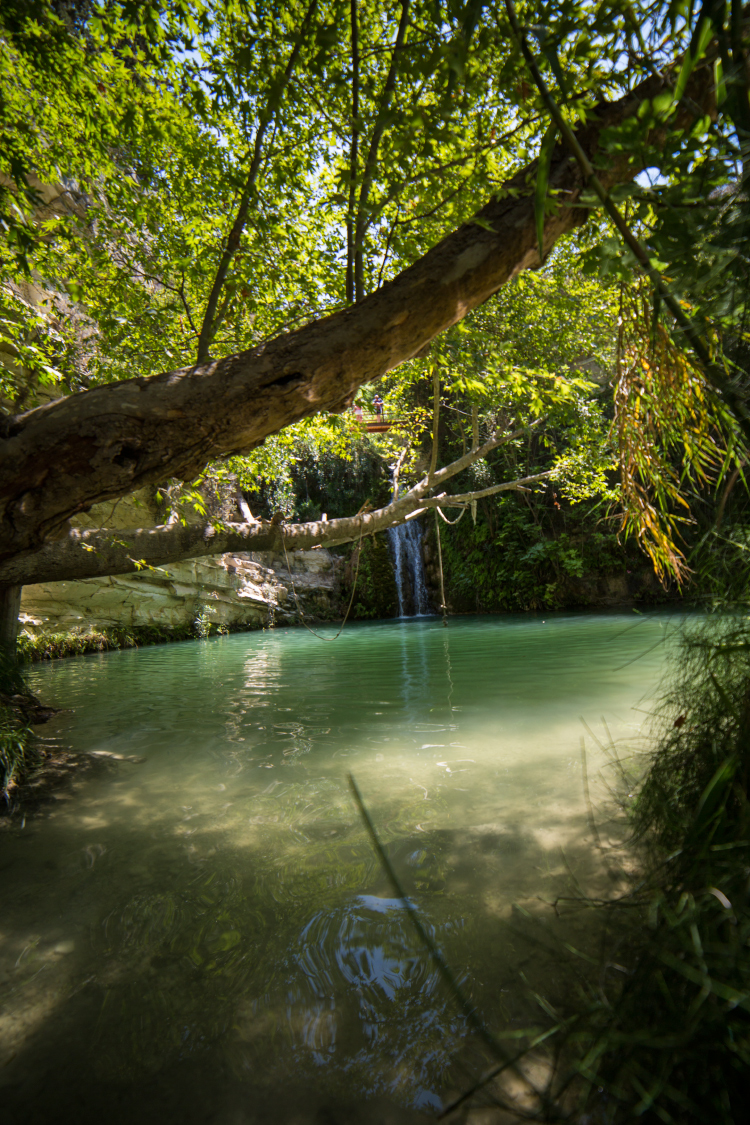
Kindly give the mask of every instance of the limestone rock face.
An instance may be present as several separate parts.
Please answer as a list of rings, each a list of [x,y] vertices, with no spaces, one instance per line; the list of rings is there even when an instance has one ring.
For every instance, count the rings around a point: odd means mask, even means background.
[[[200,620],[203,628],[251,629],[298,622],[301,612],[309,619],[331,619],[339,616],[339,571],[342,560],[322,548],[290,553],[288,569],[286,559],[271,552],[228,554],[180,562],[128,575],[31,585],[23,588],[20,618],[21,628],[32,635],[44,632],[78,632],[115,627],[155,626],[167,629],[190,627]],[[164,515],[147,489],[116,502],[97,505],[71,523],[84,527],[120,528],[155,525]]]
[[[282,561],[266,553],[227,555],[182,562],[130,575],[73,581],[47,583],[24,587],[21,606],[21,627],[30,633],[76,631],[117,626],[157,626],[169,628],[188,626],[201,619],[212,627],[253,628],[297,622],[300,607],[307,618],[328,619],[338,616],[338,559],[322,549],[290,555],[291,574]]]

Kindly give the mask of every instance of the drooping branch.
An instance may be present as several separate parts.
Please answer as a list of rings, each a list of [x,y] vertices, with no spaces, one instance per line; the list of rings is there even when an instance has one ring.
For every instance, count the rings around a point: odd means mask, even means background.
[[[49,542],[37,554],[0,563],[0,587],[132,573],[148,567],[160,567],[183,560],[229,552],[280,550],[283,544],[288,551],[347,543],[400,524],[428,508],[462,506],[476,498],[505,491],[524,489],[549,476],[549,471],[501,483],[477,492],[449,495],[444,491],[432,496],[435,489],[493,450],[525,433],[529,426],[490,439],[481,448],[458,459],[442,469],[431,478],[429,473],[400,497],[380,509],[333,520],[294,524],[265,521],[211,525],[187,525],[172,523],[150,528],[71,530],[65,539]]]
[[[640,270],[649,280],[655,292],[668,310],[683,341],[693,352],[707,380],[717,391],[736,416],[746,437],[750,439],[750,412],[742,396],[738,392],[722,363],[713,360],[711,344],[705,339],[700,326],[685,309],[684,304],[671,290],[666,280],[655,266],[647,248],[638,238],[611,197],[609,186],[597,176],[591,159],[567,121],[548,88],[524,34],[517,21],[513,0],[505,0],[510,22],[530,71],[551,118],[558,127],[566,145],[577,161],[586,180],[599,199],[602,206],[625,244],[634,256]]]
[[[522,270],[540,264],[534,210],[535,163],[517,173],[475,217],[442,240],[420,260],[358,304],[237,356],[157,376],[109,384],[70,396],[0,422],[0,561],[38,550],[49,535],[59,533],[70,516],[172,476],[191,480],[211,458],[257,447],[265,437],[318,410],[343,410],[350,404],[357,389],[415,355],[438,334],[457,322]],[[545,216],[543,245],[546,253],[560,236],[584,222],[588,211],[579,202],[585,180],[577,164],[560,144],[552,155],[548,183],[558,202],[555,212]],[[601,131],[635,115],[642,103],[670,86],[671,75],[650,77],[617,102],[602,104],[575,136],[589,156],[595,156]],[[708,62],[693,72],[687,97],[668,128],[690,125],[695,114],[713,106],[713,68]],[[632,153],[620,152],[598,169],[599,181],[606,187],[633,179],[643,168],[645,144]],[[656,124],[647,140],[654,144],[667,135],[667,124]]]

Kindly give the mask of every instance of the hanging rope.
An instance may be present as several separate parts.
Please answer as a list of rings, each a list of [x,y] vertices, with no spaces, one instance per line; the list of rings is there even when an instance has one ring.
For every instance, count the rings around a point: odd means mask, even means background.
[[[438,509],[436,506],[435,511],[435,517],[439,567],[441,600],[441,607],[443,618],[443,626],[447,628],[447,618],[445,600],[444,582],[442,558],[440,530],[440,524],[438,518]]]
[[[355,594],[361,557],[364,528],[364,520],[360,517],[360,534],[358,546],[356,567],[350,600],[342,623],[337,633],[333,637],[321,635],[309,626],[304,619],[304,611],[301,606],[294,582],[291,564],[288,557],[285,540],[282,531],[281,535],[285,558],[290,577],[292,589],[299,616],[300,622],[313,636],[322,641],[330,642],[339,638],[348,619],[352,607]]]
[[[452,521],[447,518],[440,507],[441,506],[436,506],[435,510],[439,513],[442,518],[448,525],[453,526],[458,523],[465,513],[467,509],[464,507],[461,511],[459,515],[456,519]]]

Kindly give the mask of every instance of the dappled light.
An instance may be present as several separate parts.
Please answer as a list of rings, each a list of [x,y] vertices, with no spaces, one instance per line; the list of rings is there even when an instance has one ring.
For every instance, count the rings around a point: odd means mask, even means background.
[[[0,33],[0,1116],[11,1125],[505,1125],[744,1125],[750,1064],[750,642],[748,584],[750,507],[750,6],[732,2],[464,0],[2,0]]]
[[[465,1081],[464,1068],[482,1068],[483,1053],[388,885],[349,795],[345,775],[354,772],[387,853],[430,932],[484,1018],[500,1037],[535,1021],[531,986],[559,1000],[572,984],[543,935],[545,926],[576,949],[596,941],[597,924],[548,905],[582,887],[596,897],[623,887],[628,860],[607,786],[613,770],[582,726],[581,715],[624,755],[638,755],[673,618],[657,614],[636,619],[616,615],[464,619],[443,630],[438,619],[351,627],[333,647],[297,630],[60,662],[32,673],[36,688],[73,706],[55,722],[84,751],[120,755],[78,789],[74,801],[57,800],[22,827],[16,822],[4,834],[6,903],[0,959],[4,983],[5,1093],[43,1116],[64,1085],[82,1122],[106,1091],[121,1090],[123,1121],[139,1111],[148,1081],[165,1082],[163,1098],[187,1067],[219,1068],[234,1092],[280,1089],[291,1075],[314,1082],[316,1098],[383,1097],[412,1112],[436,1112]],[[603,848],[595,847],[583,796],[579,745],[582,732],[589,740],[590,783]],[[59,1059],[39,1088],[32,1080],[42,1059]],[[538,917],[542,936],[524,933]],[[89,1081],[101,1092],[87,1101]]]

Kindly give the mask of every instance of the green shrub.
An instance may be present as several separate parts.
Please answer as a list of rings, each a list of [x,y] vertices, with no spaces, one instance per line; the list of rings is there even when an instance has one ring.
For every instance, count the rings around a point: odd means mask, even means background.
[[[555,514],[554,520],[541,506],[530,506],[514,497],[505,497],[480,510],[475,525],[467,515],[455,526],[440,526],[446,595],[453,608],[466,612],[550,609],[581,602],[580,579],[595,579],[644,568],[647,563],[635,544],[620,545],[614,531],[601,528],[597,511],[582,504]]]
[[[210,619],[199,615],[195,623],[175,627],[150,625],[146,626],[116,626],[104,629],[90,629],[85,632],[43,632],[36,635],[22,632],[18,640],[18,655],[21,662],[33,662],[83,654],[180,641],[208,636],[211,630]]]
[[[32,733],[28,727],[20,725],[12,711],[5,707],[0,707],[0,790],[7,802],[11,790],[19,783],[38,760],[38,755],[34,745]]]

